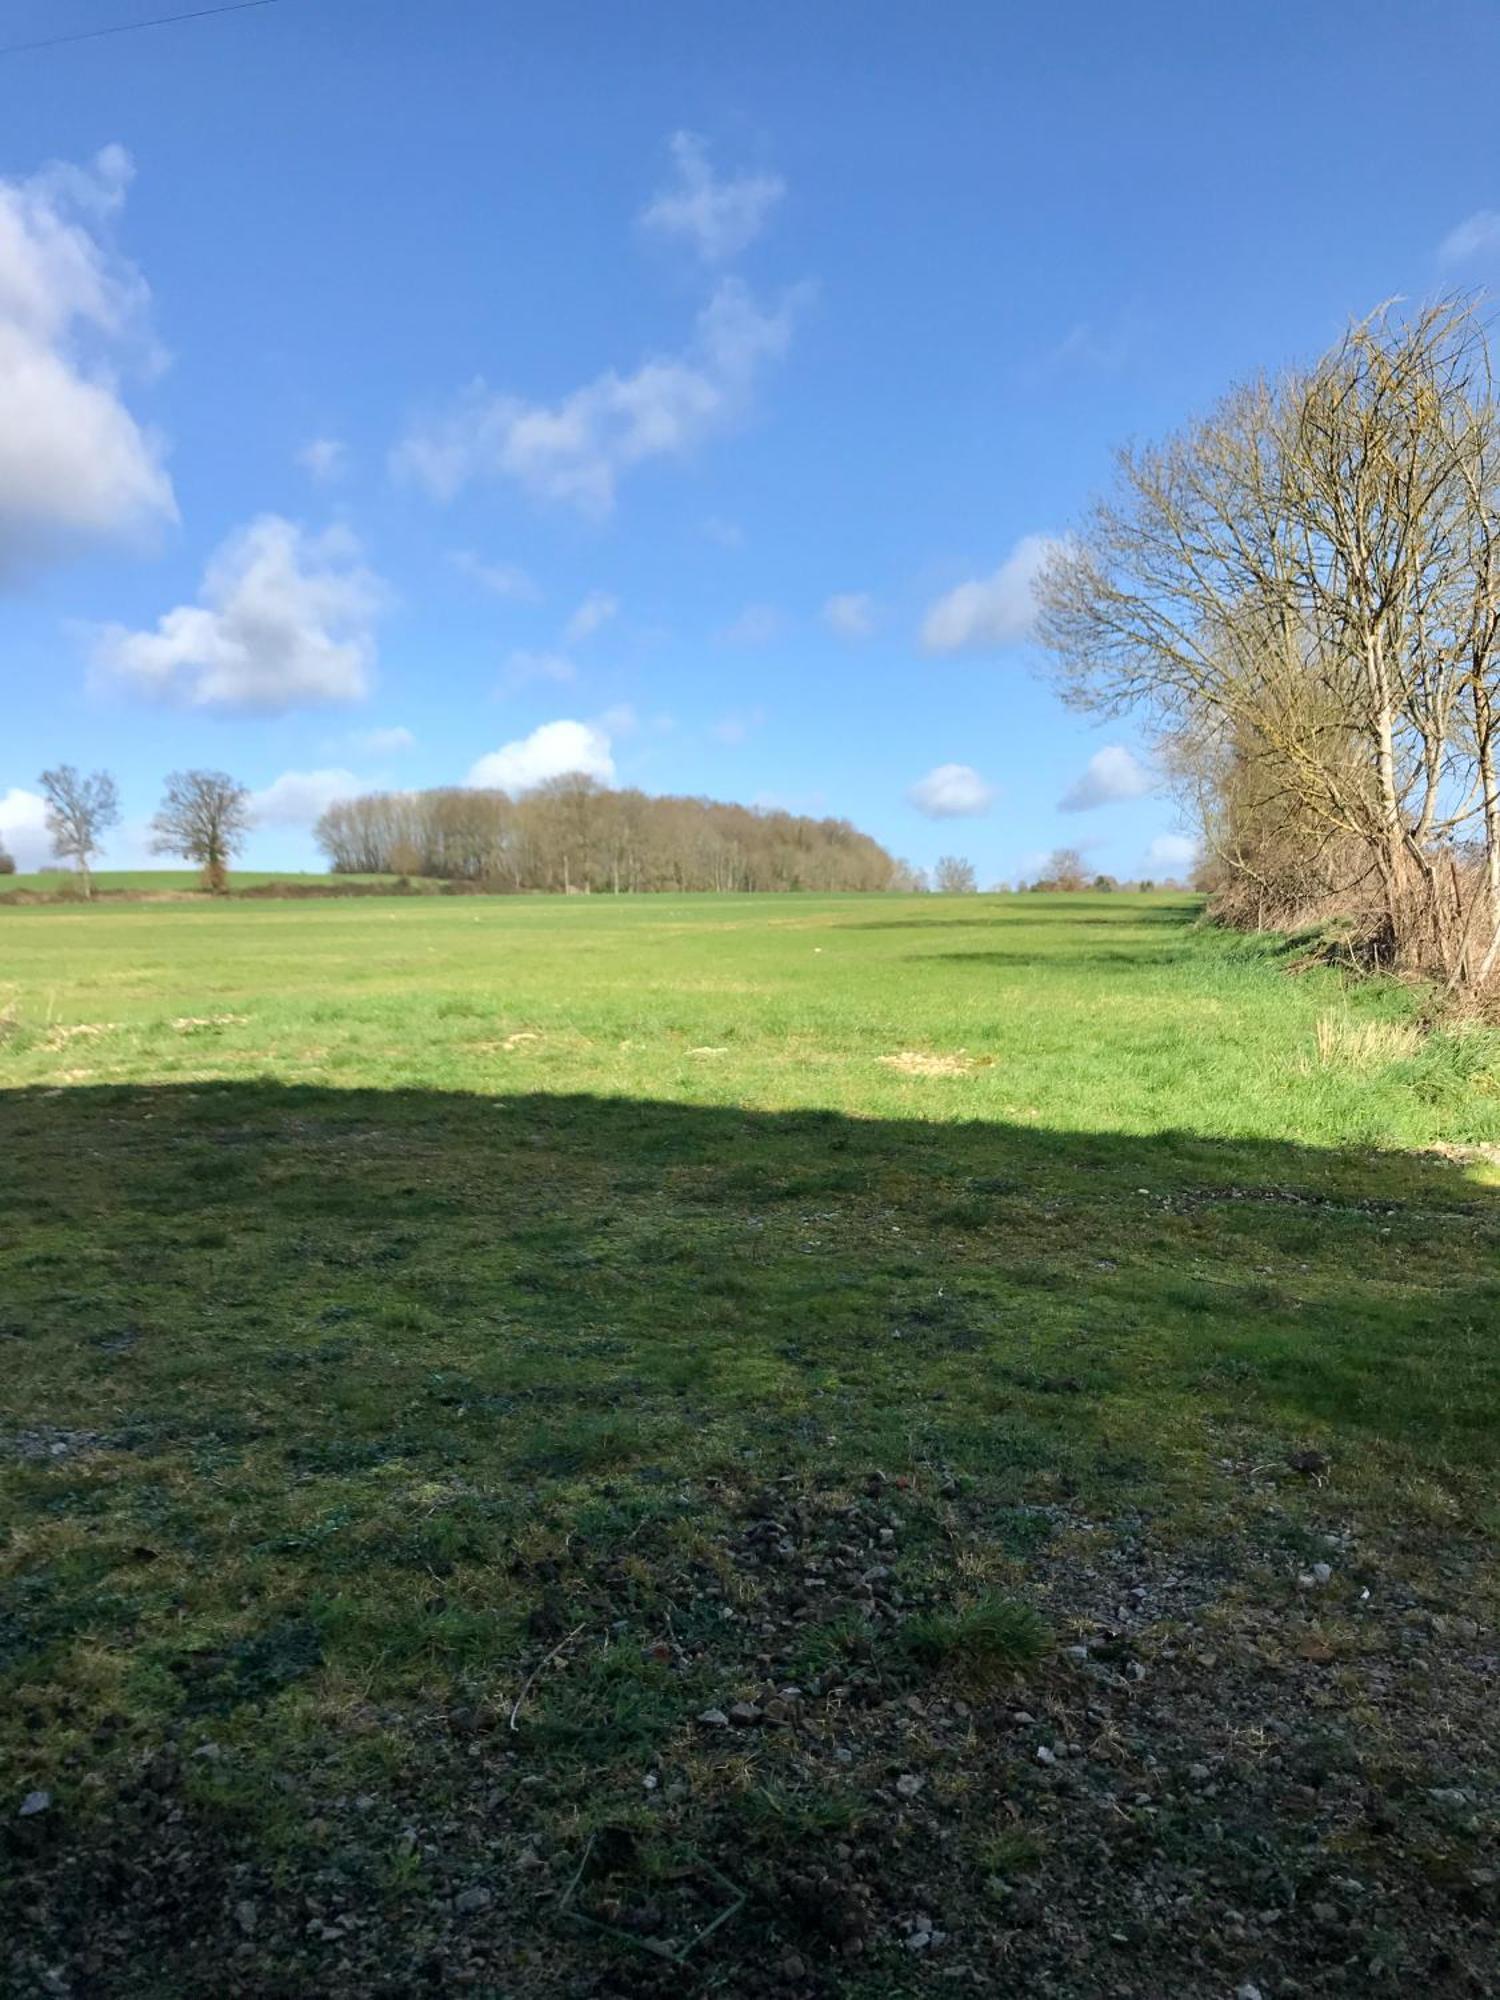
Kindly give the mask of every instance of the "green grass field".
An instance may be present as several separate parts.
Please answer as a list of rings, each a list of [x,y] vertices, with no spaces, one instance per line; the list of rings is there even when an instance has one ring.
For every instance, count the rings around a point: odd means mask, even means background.
[[[1495,1710],[1495,1439],[1500,1397],[1500,1041],[1488,1030],[1420,1032],[1421,994],[1296,966],[1295,947],[1208,932],[1182,897],[384,899],[344,903],[48,905],[0,910],[0,1723],[5,1991],[86,1994],[894,1995],[963,1986],[1062,1996],[1338,1992],[1492,1992],[1500,1767]]]
[[[91,880],[97,897],[205,895],[199,870],[191,868],[174,869],[157,868],[138,870],[97,870]],[[231,894],[282,884],[325,889],[339,883],[371,884],[388,883],[394,878],[354,874],[331,878],[327,872],[256,871],[235,869],[230,882]],[[0,875],[0,896],[20,893],[73,898],[78,890],[78,879],[70,869],[52,869]],[[416,878],[411,884],[413,889],[436,890],[440,885],[430,878]]]

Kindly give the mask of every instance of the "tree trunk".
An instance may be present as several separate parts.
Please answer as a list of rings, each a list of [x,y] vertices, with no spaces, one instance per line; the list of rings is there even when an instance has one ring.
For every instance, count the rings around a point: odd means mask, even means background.
[[[1492,694],[1481,673],[1476,673],[1473,689],[1474,724],[1485,836],[1487,878],[1493,891],[1500,893],[1500,783],[1497,779],[1495,750],[1496,724]]]
[[[1373,730],[1379,823],[1378,834],[1374,843],[1376,867],[1380,876],[1392,952],[1397,961],[1411,956],[1413,943],[1410,901],[1411,874],[1407,861],[1414,861],[1419,871],[1431,878],[1430,866],[1403,827],[1397,790],[1393,715],[1390,707],[1380,700],[1384,678],[1367,649],[1367,669],[1372,690],[1377,696]],[[1428,879],[1427,916],[1435,926],[1439,921],[1432,905],[1433,882]]]
[[[1491,939],[1477,972],[1477,983],[1484,984],[1491,974],[1500,955],[1500,788],[1495,765],[1494,718],[1489,692],[1482,682],[1475,682],[1475,716],[1485,844],[1485,878]]]

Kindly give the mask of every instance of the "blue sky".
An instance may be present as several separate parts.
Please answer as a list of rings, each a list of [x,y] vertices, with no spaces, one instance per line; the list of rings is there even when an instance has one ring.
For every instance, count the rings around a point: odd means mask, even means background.
[[[25,865],[40,862],[35,777],[57,760],[116,772],[126,812],[110,858],[136,864],[166,770],[224,767],[257,791],[262,817],[248,861],[311,866],[310,816],[341,789],[485,780],[520,785],[577,762],[623,782],[846,815],[916,863],[964,853],[987,882],[1014,877],[1062,842],[1119,874],[1181,866],[1181,832],[1129,729],[1068,716],[1035,670],[1028,582],[1039,556],[1106,478],[1115,444],[1164,432],[1249,371],[1316,354],[1352,312],[1500,277],[1500,151],[1490,118],[1464,114],[1463,81],[1500,73],[1500,11],[1489,2],[999,7],[989,4],[493,5],[484,0],[284,0],[252,11],[0,58],[0,829]],[[174,11],[188,0],[6,0],[0,39],[13,43]]]

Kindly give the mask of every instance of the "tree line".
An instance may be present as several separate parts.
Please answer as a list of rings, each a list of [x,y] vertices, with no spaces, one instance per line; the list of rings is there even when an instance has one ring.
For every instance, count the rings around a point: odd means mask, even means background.
[[[1108,873],[1088,868],[1082,852],[1075,848],[1053,849],[1034,874],[1014,886],[1029,893],[1061,894],[1185,889],[1186,885],[1170,880],[1160,882],[1147,878],[1125,882]],[[916,871],[912,886],[924,890],[930,887],[941,894],[970,894],[978,892],[978,879],[973,865],[963,857],[948,855],[939,858],[929,879],[923,871]],[[1012,885],[1001,881],[990,890],[991,894],[1009,893]]]
[[[638,790],[606,788],[585,775],[560,776],[516,798],[497,790],[454,788],[370,794],[335,803],[318,819],[314,836],[334,872],[435,877],[503,892],[640,893],[658,891],[867,891],[920,886],[914,872],[844,818],[815,818],[699,798],[649,795]]]
[[[499,891],[859,891],[926,888],[926,879],[845,820],[604,787],[584,774],[555,778],[520,797],[467,787],[364,795],[331,805],[315,824],[314,836],[334,873],[432,878]],[[151,851],[188,860],[200,868],[205,889],[220,893],[254,823],[250,790],[224,772],[193,770],[171,774],[151,826]],[[94,864],[120,814],[118,790],[111,773],[62,765],[40,774],[52,854],[76,867],[83,896],[91,896]],[[0,872],[13,872],[14,863],[0,853]]]
[[[1095,713],[1133,712],[1154,727],[1162,760],[1195,810],[1204,838],[1203,884],[1226,919],[1250,927],[1288,927],[1337,912],[1371,961],[1417,969],[1453,987],[1483,985],[1500,957],[1500,423],[1486,332],[1471,301],[1451,299],[1403,312],[1389,307],[1354,325],[1318,363],[1235,389],[1209,414],[1158,445],[1120,452],[1114,488],[1051,557],[1040,583],[1040,632],[1066,699]]]
[[[205,887],[218,893],[226,889],[229,862],[242,846],[252,824],[249,789],[222,772],[193,770],[171,774],[166,780],[162,802],[151,822],[151,851],[187,860],[201,868]],[[82,896],[92,896],[94,863],[120,816],[118,789],[112,774],[101,769],[85,775],[69,764],[45,770],[38,780],[45,804],[45,823],[54,857],[76,867]],[[0,873],[14,873],[14,859],[0,851]]]
[[[368,794],[334,804],[319,819],[313,833],[334,874],[432,878],[496,892],[815,891],[977,893],[973,864],[958,855],[941,857],[930,874],[894,857],[846,820],[604,787],[582,773],[557,778],[516,799],[500,791],[454,788]],[[151,828],[152,851],[191,861],[201,869],[204,888],[221,893],[228,888],[228,869],[254,826],[250,789],[221,771],[193,770],[170,774]],[[94,863],[121,812],[113,775],[61,765],[40,774],[53,856],[76,867],[83,896],[91,896]],[[1112,890],[1128,885],[1087,869],[1079,851],[1059,848],[1028,887],[1049,891]],[[15,873],[14,859],[0,846],[0,874]]]

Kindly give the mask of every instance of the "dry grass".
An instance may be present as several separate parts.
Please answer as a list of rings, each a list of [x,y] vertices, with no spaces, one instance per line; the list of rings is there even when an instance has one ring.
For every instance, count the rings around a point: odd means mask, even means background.
[[[969,1074],[977,1065],[963,1050],[953,1054],[915,1051],[902,1051],[876,1058],[881,1064],[907,1076],[934,1077],[955,1077]]]
[[[114,1030],[117,1024],[110,1023],[84,1022],[68,1025],[58,1024],[49,1029],[43,1046],[50,1050],[59,1050],[76,1040],[94,1040]]]
[[[1325,1014],[1316,1022],[1316,1043],[1319,1062],[1324,1066],[1375,1069],[1415,1057],[1422,1045],[1422,1030],[1415,1022],[1380,1020],[1357,1021],[1343,1015]]]

